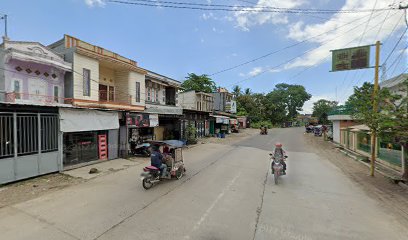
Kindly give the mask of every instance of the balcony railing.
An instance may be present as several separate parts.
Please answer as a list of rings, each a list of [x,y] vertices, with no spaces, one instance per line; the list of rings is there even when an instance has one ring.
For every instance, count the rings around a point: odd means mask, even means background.
[[[6,92],[5,95],[5,102],[16,103],[33,103],[38,104],[51,105],[59,103],[64,103],[65,99],[61,97],[45,95],[37,94],[33,94],[18,92]]]
[[[99,97],[99,102],[106,102],[116,104],[131,104],[132,102],[132,96],[128,94],[115,92],[115,91],[100,90],[98,91]]]

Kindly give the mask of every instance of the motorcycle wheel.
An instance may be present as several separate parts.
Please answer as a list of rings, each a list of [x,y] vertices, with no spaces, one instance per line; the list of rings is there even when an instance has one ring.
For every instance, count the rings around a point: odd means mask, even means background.
[[[151,188],[153,185],[153,183],[151,181],[152,178],[150,177],[146,177],[148,178],[144,178],[142,182],[143,188],[147,190]]]
[[[182,178],[184,174],[184,168],[180,167],[176,172],[176,177],[178,180]]]
[[[274,174],[274,180],[276,186],[278,183],[279,172],[278,174],[277,170]]]

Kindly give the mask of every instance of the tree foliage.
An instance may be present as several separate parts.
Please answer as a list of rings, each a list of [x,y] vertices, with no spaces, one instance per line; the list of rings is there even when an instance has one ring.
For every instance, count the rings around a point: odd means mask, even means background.
[[[324,99],[319,99],[319,100],[313,103],[313,111],[312,116],[317,117],[320,124],[326,124],[330,121],[328,121],[328,116],[329,112],[333,110],[338,104],[339,103],[335,101],[331,101]]]
[[[196,75],[195,73],[189,73],[185,80],[182,84],[182,88],[186,91],[188,91],[192,90],[200,92],[211,93],[216,91],[216,85],[214,82],[208,75],[204,74],[200,75]]]
[[[236,98],[237,102],[238,114],[250,116],[253,122],[268,121],[276,125],[282,124],[283,122],[291,120],[296,117],[299,111],[301,111],[304,103],[311,98],[311,95],[307,93],[304,87],[300,85],[291,85],[283,83],[276,85],[274,90],[266,94],[256,93],[252,93],[249,88],[245,89],[244,94],[241,94]]]

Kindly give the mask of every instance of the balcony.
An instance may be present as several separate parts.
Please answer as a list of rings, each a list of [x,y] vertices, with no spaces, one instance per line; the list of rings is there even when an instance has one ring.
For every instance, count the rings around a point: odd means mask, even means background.
[[[52,106],[63,105],[65,101],[65,99],[61,97],[37,94],[24,93],[20,92],[6,92],[4,101],[10,103],[24,104],[31,105],[41,105]]]
[[[97,108],[117,110],[143,111],[145,106],[132,105],[132,97],[131,95],[119,92],[115,92],[114,89],[110,89],[106,90],[98,90],[99,101],[92,100],[80,99],[75,99],[71,98],[65,100],[65,103],[71,104],[75,106],[91,108]]]

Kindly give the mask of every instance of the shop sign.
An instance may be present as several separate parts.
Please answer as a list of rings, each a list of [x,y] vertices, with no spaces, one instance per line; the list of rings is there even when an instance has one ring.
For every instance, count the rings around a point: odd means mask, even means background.
[[[216,123],[222,123],[225,121],[223,119],[225,118],[221,118],[217,117],[216,119]]]
[[[149,117],[150,123],[150,127],[155,127],[159,126],[159,118],[158,114],[150,114]]]
[[[223,124],[229,124],[229,120],[230,119],[227,118],[223,119]]]
[[[230,119],[230,124],[235,125],[237,124],[237,120],[235,119]]]
[[[150,125],[149,115],[147,114],[127,114],[126,122],[128,126],[135,127],[149,127]]]
[[[232,113],[236,113],[237,111],[236,101],[229,101],[231,102],[226,102],[226,104],[225,108],[226,112]]]
[[[332,50],[332,71],[339,71],[359,69],[365,68],[369,68],[370,50],[370,46],[363,46],[357,47],[344,49]]]

